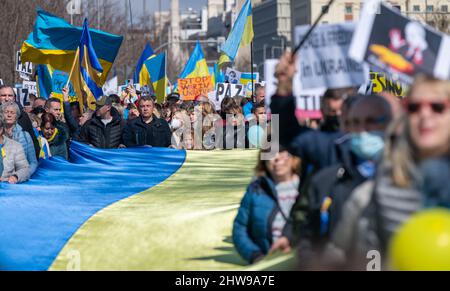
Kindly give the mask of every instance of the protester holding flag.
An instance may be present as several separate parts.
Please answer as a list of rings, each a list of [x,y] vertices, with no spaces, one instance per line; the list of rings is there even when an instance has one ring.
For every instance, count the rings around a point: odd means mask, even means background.
[[[109,96],[104,96],[95,102],[96,108],[95,113],[91,119],[85,123],[81,129],[80,136],[80,140],[97,148],[102,148],[106,149],[123,147],[122,133],[124,127],[124,123],[117,110],[112,105],[112,100]]]
[[[23,130],[21,126],[17,123],[20,112],[19,106],[14,102],[5,102],[1,104],[0,116],[4,121],[6,126],[4,130],[4,134],[9,138],[21,144],[24,150],[29,167],[29,178],[33,175],[36,170],[38,166],[38,162],[36,156],[32,139],[29,133]]]
[[[5,135],[6,131],[7,124],[0,114],[0,171],[1,175],[0,180],[2,182],[6,182],[11,184],[15,184],[24,182],[28,180],[30,175],[29,166],[23,148],[21,144],[9,138]]]

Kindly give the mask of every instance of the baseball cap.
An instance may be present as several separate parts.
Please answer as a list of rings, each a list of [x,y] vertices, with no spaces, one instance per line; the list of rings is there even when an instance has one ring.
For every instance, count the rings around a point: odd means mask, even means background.
[[[111,98],[108,96],[103,96],[97,100],[96,101],[95,103],[97,107],[101,107],[105,105],[112,105],[112,98]]]

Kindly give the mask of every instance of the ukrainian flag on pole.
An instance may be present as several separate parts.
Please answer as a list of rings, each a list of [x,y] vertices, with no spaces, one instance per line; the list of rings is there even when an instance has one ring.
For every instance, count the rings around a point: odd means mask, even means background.
[[[54,69],[69,72],[71,71],[72,65],[80,40],[82,34],[83,28],[73,26],[64,20],[42,10],[37,10],[37,18],[32,32],[24,42],[21,49],[21,57],[23,62],[33,62],[37,64],[50,64]],[[90,32],[92,36],[92,46],[97,56],[103,70],[100,76],[100,85],[103,85],[105,81],[119,50],[123,37],[107,33],[99,30],[91,29]]]
[[[75,54],[75,57],[69,79],[72,81],[74,89],[78,96],[83,96],[83,91],[86,95],[87,103],[90,108],[95,110],[95,101],[100,98],[103,94],[102,86],[100,81],[103,71],[103,69],[98,59],[93,46],[91,37],[89,32],[87,19],[85,19],[82,33],[78,48]],[[84,103],[80,99],[80,104]]]
[[[202,77],[209,76],[209,71],[204,54],[201,47],[200,42],[197,41],[196,45],[185,67],[179,77],[179,79],[189,78]]]
[[[148,73],[151,79],[154,91],[157,98],[157,102],[160,103],[164,102],[164,99],[166,95],[167,80],[166,75],[166,57],[165,53],[162,53],[152,57],[144,62],[143,71],[145,67],[145,69]]]
[[[221,49],[222,53],[219,59],[218,65],[220,69],[225,63],[229,62],[233,62],[236,56],[238,50],[241,45],[245,46],[251,43],[254,37],[252,15],[252,9],[251,0],[247,0],[243,6],[230,32],[226,41]]]
[[[150,82],[149,73],[146,66],[144,66],[144,62],[153,56],[155,56],[155,54],[153,50],[150,45],[150,44],[147,43],[145,48],[140,57],[136,66],[135,72],[134,75],[134,83],[139,83],[141,87],[146,86],[144,85],[149,85]]]

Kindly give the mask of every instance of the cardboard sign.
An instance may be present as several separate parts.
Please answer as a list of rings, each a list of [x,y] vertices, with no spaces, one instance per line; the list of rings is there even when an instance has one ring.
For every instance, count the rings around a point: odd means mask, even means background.
[[[187,78],[178,80],[178,90],[183,100],[187,101],[191,100],[195,100],[197,97],[202,95],[207,96],[213,87],[210,75],[205,77]]]
[[[363,66],[349,58],[348,51],[352,38],[355,27],[354,23],[344,23],[342,24],[324,24],[317,26],[303,46],[300,51],[297,66],[300,73],[301,82],[304,89],[311,89],[327,87],[331,89],[358,86],[364,83],[366,78]],[[297,45],[307,32],[310,25],[304,25],[295,27],[295,38]]]
[[[16,56],[16,71],[23,74],[32,75],[33,73],[33,64],[30,62],[28,62],[22,63],[21,58],[21,51],[17,51]]]
[[[23,107],[32,105],[29,99],[29,93],[28,88],[24,88],[23,85],[24,84],[16,84],[14,90],[16,94],[16,101],[22,105]]]
[[[225,82],[226,81],[232,84],[240,84],[241,74],[241,72],[239,71],[228,67],[226,70],[225,78]]]
[[[424,73],[442,79],[450,79],[450,55],[448,51],[450,44],[450,37],[410,19],[404,16],[396,9],[390,7],[378,0],[368,0],[364,5],[358,26],[354,34],[349,54],[355,61],[361,62],[366,61],[379,69],[408,84],[412,84],[415,74]]]
[[[52,77],[52,96],[58,98],[62,99],[63,94],[62,93],[63,88],[66,86],[69,76],[69,74],[65,72],[57,70],[54,70]],[[69,82],[69,98],[76,98],[76,94],[73,87],[71,82]]]
[[[23,89],[27,89],[28,90],[28,94],[32,94],[36,96],[38,96],[37,91],[37,87],[36,82],[28,81],[23,81],[22,86]]]

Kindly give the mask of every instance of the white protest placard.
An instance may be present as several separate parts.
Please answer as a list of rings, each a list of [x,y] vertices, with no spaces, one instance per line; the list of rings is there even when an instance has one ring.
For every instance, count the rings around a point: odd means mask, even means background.
[[[106,82],[105,83],[102,88],[105,95],[117,94],[118,92],[117,87],[118,89],[118,79],[116,75],[115,77],[114,77]]]
[[[300,72],[300,79],[304,89],[326,88],[333,89],[348,87],[359,86],[364,83],[366,79],[363,66],[351,59],[348,55],[349,48],[355,28],[354,23],[343,23],[341,24],[322,24],[317,26],[313,31],[300,50],[297,65]],[[295,39],[297,45],[307,32],[310,26],[304,25],[295,27]]]
[[[0,86],[3,86],[4,84],[3,80],[1,78],[0,80]]]
[[[217,83],[216,86],[216,90],[212,92],[208,93],[208,97],[213,104],[215,105],[216,109],[216,110],[220,110],[220,106],[222,101],[225,97],[237,98],[238,97],[245,97],[245,86],[241,84],[218,83]]]
[[[21,51],[17,51],[16,56],[16,71],[23,74],[32,75],[33,73],[33,64],[30,62],[28,62],[22,63],[21,58]]]
[[[229,67],[226,69],[225,80],[232,84],[238,84],[240,83],[241,75],[242,73],[239,71]]]
[[[296,98],[296,114],[301,118],[320,119],[322,116],[320,109],[321,99],[327,88],[302,89],[302,84],[299,82],[293,82],[293,94]],[[265,101],[267,110],[270,111],[271,98],[276,92],[278,84],[278,80],[274,77],[276,66],[280,60],[276,59],[269,59],[264,63],[265,89]],[[300,74],[298,70],[294,77],[295,81],[300,79]]]
[[[450,37],[427,26],[417,21],[412,20],[401,14],[398,10],[387,5],[378,0],[365,1],[360,20],[353,37],[349,52],[350,57],[359,62],[365,61],[374,66],[380,71],[387,73],[394,78],[408,84],[412,83],[415,75],[422,73],[446,80],[450,78],[450,55],[448,51],[450,46]]]
[[[27,89],[28,90],[28,94],[32,94],[36,96],[37,96],[37,86],[36,82],[30,81],[23,81],[22,86],[23,89]]]
[[[15,88],[16,97],[16,101],[25,107],[26,106],[30,106],[29,95],[29,93],[28,88],[24,88],[23,85],[24,84],[16,84],[14,90]]]

